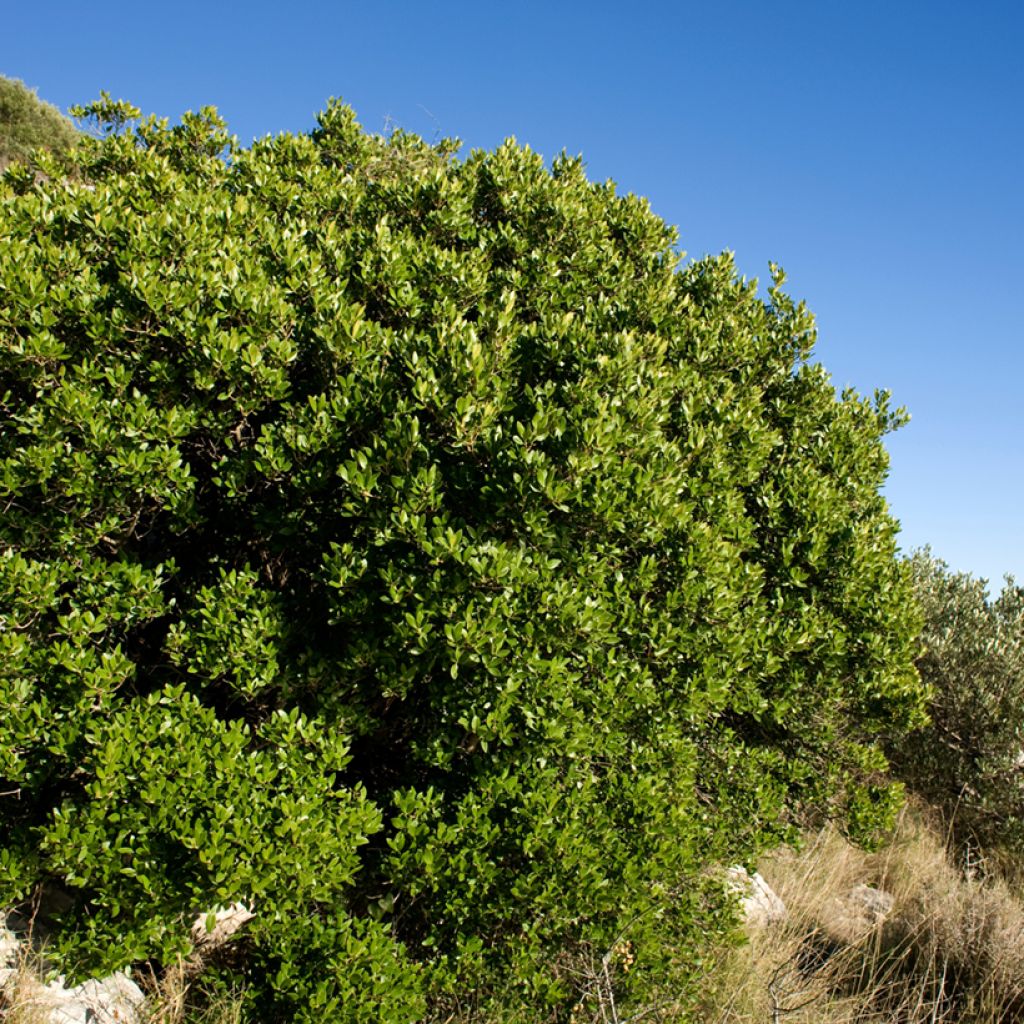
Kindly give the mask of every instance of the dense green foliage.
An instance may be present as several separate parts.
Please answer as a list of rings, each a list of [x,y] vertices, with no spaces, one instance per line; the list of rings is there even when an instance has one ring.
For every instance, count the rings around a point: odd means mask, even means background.
[[[984,581],[963,573],[954,573],[927,550],[915,553],[909,562],[924,618],[918,669],[931,691],[929,727],[893,746],[894,765],[909,785],[946,814],[960,843],[1007,847],[1018,853],[1024,849],[1024,589],[1007,580],[999,596],[991,600]]]
[[[763,301],[725,255],[680,266],[672,233],[640,199],[588,181],[578,159],[543,160],[512,143],[456,161],[454,145],[364,135],[346,106],[331,104],[314,132],[234,147],[209,109],[172,127],[105,100],[90,111],[112,130],[74,150],[65,176],[10,170],[0,192],[0,439],[2,672],[0,886],[8,899],[55,879],[76,896],[59,947],[86,968],[174,957],[197,909],[252,898],[258,913],[222,970],[245,978],[266,1019],[408,1020],[469,993],[530,1007],[526,1019],[561,1018],[580,994],[580,965],[627,936],[636,959],[619,995],[639,1001],[652,979],[697,974],[707,939],[729,925],[728,901],[707,866],[751,859],[808,811],[835,815],[862,836],[886,822],[894,802],[875,737],[916,721],[922,701],[912,664],[914,613],[880,487],[888,465],[880,437],[899,420],[884,403],[835,393],[824,370],[808,362],[814,322],[774,284]]]
[[[56,107],[39,99],[35,93],[18,80],[0,76],[0,171],[14,160],[31,164],[34,151],[41,148],[63,153],[70,149],[81,136],[68,119],[62,115]]]

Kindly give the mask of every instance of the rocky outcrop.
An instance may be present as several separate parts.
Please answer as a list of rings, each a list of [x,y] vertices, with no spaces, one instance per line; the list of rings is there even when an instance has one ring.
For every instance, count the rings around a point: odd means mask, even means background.
[[[16,1007],[33,1021],[42,1024],[141,1024],[145,998],[138,986],[124,973],[116,973],[105,978],[89,980],[78,986],[68,988],[62,975],[47,983],[38,980],[30,971],[12,971],[3,989],[3,998],[9,1006]]]
[[[37,972],[27,968],[30,931],[38,941],[39,936],[21,914],[11,912],[0,915],[0,1008],[23,1010],[34,1024],[143,1024],[146,996],[125,970],[101,979],[91,979],[69,988],[63,975],[44,982]],[[246,903],[236,902],[225,908],[216,908],[195,918],[191,928],[194,969],[201,970],[206,956],[226,943],[255,914]]]

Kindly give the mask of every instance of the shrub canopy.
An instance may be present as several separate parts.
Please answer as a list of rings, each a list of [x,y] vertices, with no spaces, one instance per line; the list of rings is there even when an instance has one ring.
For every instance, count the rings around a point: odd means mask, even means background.
[[[65,153],[79,140],[80,134],[69,120],[54,106],[39,99],[34,92],[18,80],[0,76],[0,171],[12,162],[32,163],[37,148]]]
[[[913,611],[880,486],[888,465],[880,437],[900,420],[885,402],[836,392],[811,354],[813,318],[783,293],[777,269],[765,299],[725,255],[681,265],[673,233],[640,198],[588,181],[579,159],[544,160],[513,142],[457,160],[455,144],[365,135],[346,106],[332,102],[313,131],[236,146],[210,109],[169,126],[107,99],[87,109],[110,129],[40,180],[14,167],[0,192],[0,565],[2,705],[0,891],[18,899],[55,880],[75,897],[56,947],[89,969],[173,958],[196,910],[250,898],[258,913],[226,964],[282,1019],[408,1020],[466,991],[563,1013],[580,995],[581,964],[627,935],[637,960],[620,996],[635,999],[670,966],[696,974],[705,939],[728,925],[727,902],[707,866],[750,859],[810,810],[835,815],[862,836],[885,822],[897,795],[884,783],[877,734],[915,722],[922,702],[912,662]]]

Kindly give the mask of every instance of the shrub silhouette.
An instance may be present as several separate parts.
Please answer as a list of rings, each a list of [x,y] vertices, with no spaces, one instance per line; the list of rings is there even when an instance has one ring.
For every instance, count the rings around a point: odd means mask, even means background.
[[[0,445],[3,718],[0,727],[3,892],[18,900],[55,881],[76,897],[54,947],[82,972],[134,962],[172,963],[198,910],[244,898],[258,911],[221,969],[244,977],[261,1019],[413,1020],[450,998],[509,999],[558,1019],[580,997],[579,959],[628,939],[632,965],[620,998],[641,1000],[649,980],[671,967],[684,985],[731,914],[709,864],[750,860],[810,811],[836,816],[861,837],[886,824],[900,794],[885,782],[877,735],[918,721],[922,701],[912,664],[914,612],[880,488],[887,466],[881,436],[900,421],[884,397],[836,396],[826,372],[810,362],[814,320],[774,282],[763,299],[725,254],[681,266],[673,233],[640,198],[588,181],[579,159],[543,160],[513,142],[455,160],[456,144],[365,135],[346,106],[332,102],[311,133],[236,146],[209,108],[172,127],[106,98],[84,110],[108,130],[73,151],[74,174],[39,181],[15,167],[2,182],[2,417]]]

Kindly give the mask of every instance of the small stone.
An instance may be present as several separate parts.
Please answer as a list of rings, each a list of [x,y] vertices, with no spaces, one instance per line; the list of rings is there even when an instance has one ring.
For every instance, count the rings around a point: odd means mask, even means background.
[[[885,891],[860,883],[844,895],[835,897],[828,902],[821,916],[821,927],[833,940],[843,945],[852,945],[860,941],[881,924],[892,911],[895,899]]]
[[[254,917],[253,911],[244,902],[236,901],[226,908],[217,908],[212,911],[213,921],[209,921],[210,913],[199,914],[192,925],[191,933],[195,945],[205,951],[214,949],[224,944],[245,924]],[[212,923],[212,928],[208,928],[208,923]]]
[[[15,933],[6,926],[6,917],[0,926],[0,968],[9,968],[14,966],[17,962],[19,955],[20,943]]]
[[[727,869],[728,882],[730,889],[740,895],[745,923],[751,927],[761,927],[777,925],[786,921],[788,913],[783,901],[771,888],[763,877],[756,871],[752,876],[741,865]]]
[[[885,919],[892,911],[894,904],[894,897],[886,892],[861,883],[852,889],[848,898],[851,903],[860,908],[876,923]]]

